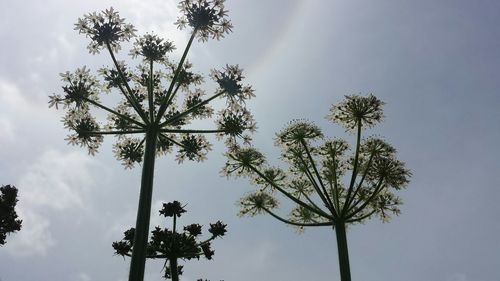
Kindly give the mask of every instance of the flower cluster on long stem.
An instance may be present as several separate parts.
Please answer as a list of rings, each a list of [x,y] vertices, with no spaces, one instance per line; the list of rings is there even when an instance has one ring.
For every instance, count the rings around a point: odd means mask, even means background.
[[[186,211],[179,201],[172,201],[174,202],[164,203],[162,208],[159,212],[161,216],[172,218],[172,229],[157,227],[151,232],[151,238],[147,248],[147,258],[154,259],[164,259],[164,278],[178,281],[183,271],[183,266],[178,264],[178,260],[187,260],[204,258],[211,260],[215,252],[211,247],[211,241],[225,235],[227,225],[219,221],[210,225],[209,229],[210,237],[204,240],[199,238],[202,233],[202,226],[199,224],[191,224],[183,227],[183,231],[177,230],[177,219]],[[134,245],[135,228],[130,228],[124,232],[124,238],[112,244],[116,254],[123,256],[131,256]]]
[[[395,158],[396,150],[384,140],[373,136],[362,139],[362,130],[380,121],[382,117],[381,102],[372,95],[365,97],[355,95],[346,97],[345,101],[333,106],[328,119],[343,125],[356,133],[356,141],[353,155],[348,155],[349,149],[348,143],[344,140],[336,138],[325,140],[317,146],[317,141],[324,138],[320,128],[313,124],[302,120],[293,121],[277,135],[276,142],[282,149],[282,157],[289,165],[288,172],[279,168],[267,166],[264,156],[253,147],[227,152],[228,160],[223,171],[225,175],[248,176],[259,188],[240,200],[240,215],[255,215],[261,213],[267,213],[286,223],[300,227],[313,226],[334,226],[337,221],[348,223],[361,222],[377,214],[384,221],[389,220],[391,214],[399,214],[400,198],[393,194],[393,190],[399,190],[407,185],[410,174],[402,162]],[[297,204],[288,218],[278,215],[274,210],[279,204],[275,197],[276,191]],[[348,170],[351,174],[343,181]]]
[[[301,120],[293,121],[277,135],[276,144],[282,148],[282,158],[289,166],[287,171],[267,165],[264,155],[251,146],[227,152],[227,161],[222,173],[228,176],[247,176],[258,188],[243,197],[239,203],[241,216],[247,215],[251,216],[266,213],[280,221],[296,227],[301,231],[306,227],[321,226],[336,227],[342,281],[350,280],[349,265],[347,251],[347,242],[345,238],[345,224],[360,223],[374,216],[378,216],[384,221],[389,221],[391,214],[399,215],[402,201],[393,191],[403,189],[409,182],[410,172],[405,167],[404,163],[396,159],[396,150],[384,140],[374,136],[362,137],[363,129],[371,127],[382,120],[382,102],[372,95],[364,96],[354,95],[346,97],[344,101],[332,106],[328,119],[343,126],[350,132],[354,132],[356,136],[354,150],[351,155],[347,141],[337,138],[325,139],[320,128],[309,122]],[[279,205],[275,194],[279,194],[296,204],[287,217],[275,212]]]
[[[90,155],[95,154],[106,135],[114,135],[117,140],[113,148],[115,156],[128,169],[137,164],[143,165],[136,226],[135,245],[132,255],[129,280],[143,281],[154,175],[155,157],[176,151],[176,160],[180,163],[186,160],[203,161],[212,147],[205,136],[212,134],[219,139],[224,139],[229,150],[238,147],[239,138],[248,143],[251,137],[246,133],[255,131],[256,125],[252,115],[246,107],[246,101],[254,96],[252,88],[242,82],[244,78],[239,65],[227,65],[218,70],[212,70],[210,76],[217,86],[215,92],[208,95],[199,86],[203,81],[203,76],[192,71],[192,64],[187,58],[195,37],[204,42],[210,38],[219,39],[232,30],[232,23],[228,20],[223,0],[184,0],[178,5],[183,15],[175,22],[180,29],[190,28],[190,37],[179,61],[173,60],[169,55],[175,48],[173,42],[152,34],[135,37],[136,29],[122,18],[112,8],[98,13],[90,13],[79,19],[75,26],[76,30],[90,38],[89,50],[92,55],[106,50],[111,57],[112,67],[103,67],[98,72],[100,79],[94,75],[85,67],[61,74],[64,84],[61,94],[52,94],[48,106],[67,109],[62,123],[70,132],[67,139],[69,143],[87,148]],[[136,38],[130,56],[141,59],[140,63],[132,67],[116,57],[121,47],[120,43]],[[192,120],[211,118],[216,114],[215,125],[210,128],[201,128],[190,124]],[[115,106],[105,105],[100,99],[103,93],[117,94],[121,99]],[[226,106],[217,112],[210,106],[211,102],[220,98],[226,99]],[[98,109],[109,115],[105,121],[97,119],[95,114]]]

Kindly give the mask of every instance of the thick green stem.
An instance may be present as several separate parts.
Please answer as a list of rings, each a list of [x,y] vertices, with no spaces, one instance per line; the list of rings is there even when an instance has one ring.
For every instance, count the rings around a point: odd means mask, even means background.
[[[146,136],[143,168],[142,175],[138,210],[135,230],[134,245],[132,255],[129,278],[129,281],[143,281],[144,275],[146,256],[146,251],[148,239],[153,185],[156,145],[157,142],[158,128],[149,128],[146,134]]]
[[[347,240],[346,233],[345,224],[342,220],[341,222],[335,222],[335,230],[337,242],[340,273],[341,277],[341,281],[351,281],[348,250]]]

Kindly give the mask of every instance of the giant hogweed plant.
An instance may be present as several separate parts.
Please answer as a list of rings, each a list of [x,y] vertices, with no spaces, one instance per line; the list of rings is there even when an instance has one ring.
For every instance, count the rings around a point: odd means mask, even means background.
[[[405,167],[404,163],[396,159],[396,150],[384,140],[374,136],[362,137],[364,130],[373,126],[381,121],[383,117],[382,107],[383,103],[373,95],[363,96],[346,96],[345,100],[331,107],[328,119],[343,126],[348,131],[356,134],[354,149],[350,150],[348,142],[340,138],[325,139],[320,128],[313,124],[305,121],[293,121],[287,127],[277,134],[276,143],[282,150],[281,158],[289,165],[287,170],[268,165],[263,154],[251,147],[241,148],[227,153],[228,160],[223,171],[224,175],[242,176],[247,177],[256,185],[257,189],[243,197],[238,204],[242,207],[239,214],[253,216],[259,214],[266,213],[280,221],[298,227],[301,231],[306,227],[324,226],[333,228],[336,234],[341,281],[351,281],[346,231],[346,225],[360,223],[376,216],[387,222],[393,214],[398,215],[402,201],[394,192],[404,188],[409,182],[410,172]],[[279,204],[276,198],[278,193],[295,204],[288,217],[282,215],[275,211]]]
[[[201,224],[191,224],[183,227],[183,230],[179,231],[177,220],[186,211],[179,201],[175,201],[167,203],[163,203],[163,207],[159,212],[161,216],[172,218],[172,225],[171,229],[165,228],[158,226],[151,232],[151,238],[147,248],[147,258],[166,260],[163,267],[164,273],[164,278],[179,281],[179,277],[183,272],[183,265],[179,265],[179,260],[188,261],[194,259],[199,260],[201,256],[211,261],[215,252],[211,247],[211,242],[217,238],[223,237],[227,231],[226,228],[227,225],[219,221],[210,225],[208,231],[211,235],[204,240],[201,240],[202,228]],[[117,255],[126,256],[131,256],[134,246],[135,228],[130,228],[124,232],[124,238],[120,241],[113,242],[112,245]]]
[[[185,160],[203,161],[211,147],[205,135],[214,133],[218,139],[224,138],[229,148],[237,147],[237,139],[250,140],[246,132],[255,130],[255,123],[244,102],[254,96],[252,88],[243,84],[242,70],[236,65],[227,65],[219,70],[212,70],[210,76],[218,86],[215,93],[207,96],[199,86],[204,78],[191,70],[192,64],[187,61],[187,55],[195,39],[202,42],[212,39],[219,39],[232,30],[232,23],[228,20],[223,0],[184,0],[178,5],[183,15],[175,22],[180,29],[190,28],[190,38],[179,61],[175,62],[168,54],[176,48],[173,43],[153,34],[136,37],[136,30],[112,9],[85,15],[75,24],[75,29],[90,39],[88,49],[92,55],[108,51],[113,67],[103,67],[97,71],[100,80],[85,67],[61,74],[64,84],[63,93],[50,96],[49,107],[67,109],[63,120],[64,126],[71,131],[67,139],[70,144],[86,147],[92,156],[96,153],[105,135],[113,135],[117,138],[113,150],[118,160],[122,161],[126,168],[131,168],[136,164],[142,164],[142,175],[133,250],[131,256],[129,280],[143,280],[148,239],[155,161],[155,157],[177,151],[176,158],[179,163]],[[217,112],[214,128],[197,128],[189,125],[192,119],[207,119],[215,115],[210,102],[218,98],[226,98],[226,107]],[[121,43],[135,39],[131,53],[132,58],[140,58],[140,62],[134,67],[128,65],[123,61],[118,60],[117,56]],[[112,106],[101,103],[100,96],[107,93],[121,97],[121,101]],[[94,115],[99,110],[108,114],[107,120],[98,120]]]

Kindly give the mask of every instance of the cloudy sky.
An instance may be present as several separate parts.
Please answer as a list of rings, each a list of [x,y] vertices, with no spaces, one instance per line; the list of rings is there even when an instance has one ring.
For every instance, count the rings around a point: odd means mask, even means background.
[[[493,281],[500,280],[500,205],[497,201],[500,196],[500,92],[500,3],[496,1],[420,0],[298,1],[228,0],[227,6],[235,31],[222,40],[195,44],[189,56],[197,72],[206,74],[211,68],[238,63],[245,71],[246,81],[255,88],[256,97],[247,104],[259,122],[254,144],[272,159],[278,157],[278,149],[273,146],[274,134],[293,118],[306,118],[322,126],[326,135],[354,138],[324,118],[331,104],[341,100],[345,94],[373,93],[385,102],[386,121],[367,133],[385,136],[398,150],[399,156],[414,173],[409,187],[399,194],[405,201],[401,215],[387,224],[376,220],[349,228],[348,237],[353,280],[376,281]],[[176,42],[179,53],[187,41],[188,34],[172,25],[177,16],[176,1],[164,0],[19,1],[1,0],[0,19],[0,184],[16,184],[20,194],[18,210],[23,220],[23,231],[8,237],[6,246],[0,248],[0,281],[75,281],[126,280],[129,261],[114,255],[110,243],[121,238],[123,231],[134,224],[141,169],[125,170],[112,154],[113,138],[108,138],[95,157],[89,157],[84,149],[68,145],[64,139],[67,133],[60,121],[63,112],[47,108],[48,95],[62,92],[59,73],[85,65],[94,69],[112,63],[106,54],[92,56],[86,52],[87,39],[73,31],[73,23],[85,13],[113,7],[142,33],[152,31]],[[218,176],[224,161],[222,145],[214,141],[214,147],[206,162],[177,164],[172,154],[157,161],[152,226],[163,223],[156,214],[161,202],[177,200],[187,204],[188,212],[180,222],[207,224],[220,219],[228,224],[228,236],[213,243],[216,252],[213,262],[195,261],[186,264],[183,280],[192,281],[202,277],[213,280],[240,281],[339,280],[335,236],[329,228],[308,229],[302,235],[269,217],[238,218],[235,201],[252,187],[243,179],[228,179]],[[147,265],[147,280],[161,280],[161,263],[152,262]],[[214,88],[208,78],[206,88]],[[125,60],[126,51],[118,54]]]

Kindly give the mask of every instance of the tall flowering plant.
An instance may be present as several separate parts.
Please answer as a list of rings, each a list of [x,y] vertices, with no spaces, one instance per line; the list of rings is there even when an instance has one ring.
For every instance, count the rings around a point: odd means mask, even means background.
[[[263,154],[251,147],[238,149],[227,153],[228,159],[223,174],[248,177],[257,186],[256,190],[243,197],[239,203],[241,207],[240,214],[252,216],[259,214],[266,213],[280,221],[298,227],[300,231],[306,227],[324,226],[332,227],[336,233],[341,281],[351,281],[346,232],[346,225],[363,222],[377,215],[384,221],[389,221],[391,214],[399,214],[402,201],[394,192],[403,188],[409,183],[410,171],[406,169],[404,163],[396,159],[396,150],[383,139],[373,136],[362,138],[362,131],[380,122],[383,116],[382,107],[383,103],[373,95],[364,96],[352,95],[347,97],[344,101],[332,106],[328,119],[343,126],[348,131],[356,134],[354,150],[351,154],[347,141],[337,138],[325,139],[320,128],[311,123],[303,121],[294,121],[277,135],[276,143],[282,150],[282,158],[288,165],[288,170],[268,166]],[[295,207],[291,211],[288,218],[279,214],[275,210],[279,205],[275,194],[280,194],[294,203]]]
[[[158,226],[152,231],[151,239],[147,248],[147,258],[154,259],[161,259],[165,260],[164,267],[164,278],[178,281],[183,272],[183,266],[178,264],[179,260],[187,260],[204,258],[211,260],[215,252],[211,247],[211,243],[214,239],[223,237],[227,231],[226,228],[227,225],[219,221],[210,225],[208,231],[210,234],[209,238],[201,241],[202,227],[200,224],[191,224],[183,227],[183,231],[179,231],[177,224],[177,219],[186,211],[179,201],[175,201],[167,203],[163,203],[163,207],[159,212],[161,216],[168,217],[172,217],[172,225],[171,229],[165,228]],[[123,256],[131,256],[134,246],[135,229],[131,228],[124,232],[124,237],[121,241],[117,241],[112,244],[116,254]]]
[[[71,132],[67,139],[70,144],[86,147],[92,156],[96,153],[105,135],[113,135],[117,138],[113,150],[118,160],[122,161],[126,168],[132,168],[135,164],[142,163],[142,176],[129,279],[134,281],[143,280],[147,248],[155,162],[156,157],[176,151],[176,158],[179,163],[185,160],[203,161],[211,147],[205,135],[214,134],[220,139],[224,138],[229,148],[237,147],[237,139],[249,140],[248,131],[253,132],[256,127],[253,117],[246,108],[245,101],[254,96],[252,87],[244,84],[242,70],[236,65],[227,65],[221,69],[211,71],[210,76],[218,86],[215,93],[207,96],[199,86],[204,80],[202,76],[192,71],[192,64],[186,59],[195,38],[202,42],[212,39],[220,39],[234,27],[228,19],[223,0],[184,0],[178,5],[183,15],[175,22],[180,29],[189,28],[191,35],[179,61],[175,61],[168,56],[175,48],[174,43],[151,33],[136,38],[136,30],[112,9],[85,15],[75,24],[75,29],[90,39],[88,49],[91,54],[97,54],[103,51],[108,52],[113,63],[112,67],[103,67],[97,71],[100,80],[85,67],[61,74],[63,83],[62,93],[50,96],[49,107],[67,109],[63,120],[64,126]],[[141,60],[134,68],[116,58],[121,43],[135,39],[130,55]],[[191,120],[212,118],[215,114],[215,127],[208,129],[189,126]],[[120,95],[122,100],[114,106],[107,106],[99,100],[102,93],[111,93]],[[226,98],[226,107],[215,113],[209,102],[219,98]],[[98,109],[108,114],[107,120],[98,121],[94,114]]]

